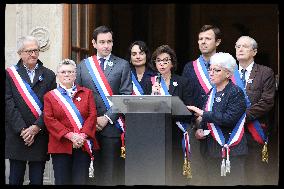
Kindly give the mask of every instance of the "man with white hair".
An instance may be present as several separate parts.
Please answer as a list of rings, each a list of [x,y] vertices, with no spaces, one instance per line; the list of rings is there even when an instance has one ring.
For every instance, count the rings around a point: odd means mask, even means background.
[[[274,74],[271,68],[254,63],[254,58],[257,53],[257,42],[252,38],[248,36],[241,36],[237,41],[235,45],[236,53],[236,57],[239,62],[239,74],[242,79],[245,90],[248,97],[248,102],[249,104],[246,110],[246,125],[245,129],[248,142],[248,155],[246,159],[246,172],[247,184],[258,185],[263,185],[268,183],[266,181],[268,168],[266,162],[268,161],[267,146],[269,131],[268,117],[270,110],[274,107],[275,86],[276,88]]]
[[[56,88],[56,83],[55,74],[49,69],[43,66],[43,63],[38,59],[40,48],[38,40],[34,37],[30,36],[19,38],[18,45],[18,54],[20,58],[17,64],[6,69],[5,98],[5,132],[6,136],[5,145],[5,158],[9,159],[10,163],[10,169],[9,184],[14,185],[21,185],[23,184],[26,167],[26,163],[28,162],[29,168],[29,179],[31,185],[43,185],[43,176],[46,160],[50,159],[47,154],[48,134],[44,124],[42,111],[43,109],[43,95],[50,90]]]

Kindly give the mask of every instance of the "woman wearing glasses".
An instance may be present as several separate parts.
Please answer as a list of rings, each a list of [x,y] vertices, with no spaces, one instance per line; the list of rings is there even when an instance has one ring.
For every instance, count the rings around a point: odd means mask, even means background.
[[[246,139],[243,135],[244,131],[244,126],[246,103],[244,93],[241,88],[234,84],[232,81],[241,82],[232,77],[237,66],[236,61],[230,54],[221,52],[213,55],[210,59],[210,63],[209,76],[212,87],[208,94],[207,101],[203,110],[200,109],[194,106],[188,106],[189,110],[194,111],[196,116],[200,116],[202,120],[200,125],[195,134],[196,138],[202,140],[206,140],[205,146],[207,144],[206,153],[206,163],[208,178],[210,185],[240,185],[244,184],[244,159],[247,152],[247,146]]]
[[[96,124],[97,117],[93,94],[91,90],[74,84],[76,77],[76,65],[74,61],[65,58],[58,66],[57,70],[58,88],[48,92],[44,97],[44,119],[49,135],[48,153],[51,154],[53,165],[55,180],[55,185],[75,184],[77,185],[86,184],[89,176],[89,167],[92,157],[92,151],[97,145],[95,138]]]
[[[176,70],[177,64],[177,60],[175,52],[167,45],[162,45],[157,48],[154,52],[151,60],[153,67],[157,70],[159,74],[151,79],[152,81],[152,95],[167,95],[178,96],[183,101],[185,105],[194,105],[193,92],[194,88],[192,83],[186,78],[178,75],[173,72]],[[188,184],[186,177],[190,178],[191,176],[189,172],[184,170],[186,174],[183,175],[183,166],[185,158],[188,158],[188,156],[184,156],[185,152],[190,149],[182,149],[182,140],[184,135],[188,130],[188,125],[191,121],[191,117],[186,116],[188,118],[180,117],[178,119],[174,118],[174,122],[172,124],[172,143],[173,141],[172,155],[173,185],[183,185]],[[183,122],[176,122],[181,121]]]

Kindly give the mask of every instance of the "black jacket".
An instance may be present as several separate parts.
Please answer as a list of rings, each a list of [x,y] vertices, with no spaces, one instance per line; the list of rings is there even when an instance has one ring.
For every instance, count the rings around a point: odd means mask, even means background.
[[[215,97],[213,106],[211,111],[204,111],[202,121],[200,125],[202,129],[207,129],[207,123],[213,123],[219,126],[225,138],[225,142],[227,142],[229,138],[229,133],[231,133],[234,128],[241,117],[244,113],[246,109],[246,103],[244,94],[241,88],[235,85],[230,81],[222,91],[217,92]],[[214,138],[213,138],[211,134],[206,137],[207,143],[207,152],[209,156],[214,157],[221,157],[221,147]],[[247,154],[247,142],[246,138],[244,134],[239,144],[230,148],[230,156],[233,156]],[[216,100],[217,96],[221,98],[221,101],[217,102]]]
[[[6,70],[5,93],[5,131],[6,135],[5,142],[5,158],[10,159],[29,161],[42,161],[48,159],[47,152],[48,136],[47,131],[44,124],[43,117],[43,113],[37,120],[21,96],[8,72]],[[31,83],[28,75],[24,66],[21,59],[17,64],[18,70],[17,70],[21,78],[27,82],[35,93],[43,105],[43,95],[50,90],[56,88],[56,83],[55,74],[49,69],[44,67],[42,62],[38,60],[38,67],[35,72],[34,82]],[[22,129],[34,124],[37,125],[42,129],[35,137],[35,142],[29,147],[25,145],[23,140],[20,134]]]

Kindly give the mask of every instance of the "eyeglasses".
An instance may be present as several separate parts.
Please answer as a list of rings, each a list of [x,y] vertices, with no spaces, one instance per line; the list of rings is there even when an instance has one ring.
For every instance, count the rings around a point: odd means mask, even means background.
[[[38,49],[33,49],[29,50],[21,51],[24,52],[31,56],[34,52],[36,55],[38,54],[40,50]]]
[[[222,69],[210,68],[209,67],[208,72],[211,72],[215,74],[219,73],[221,70]]]
[[[237,45],[236,43],[235,48],[236,49],[240,49],[242,47],[245,49],[249,49],[253,47],[250,45],[245,45],[247,44],[241,45]]]
[[[161,59],[163,60],[159,59],[156,59],[155,62],[157,64],[162,64],[167,65],[171,59],[172,58],[165,57],[167,58]]]
[[[57,72],[63,75],[65,75],[67,73],[69,75],[74,74],[76,72],[74,71],[59,71],[61,72]]]

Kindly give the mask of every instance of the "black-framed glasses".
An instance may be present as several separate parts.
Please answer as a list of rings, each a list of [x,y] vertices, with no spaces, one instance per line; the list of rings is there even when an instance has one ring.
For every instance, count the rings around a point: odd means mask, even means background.
[[[40,50],[38,49],[33,49],[29,50],[25,50],[21,52],[24,52],[30,55],[30,57],[33,53],[38,54]]]
[[[163,59],[156,59],[155,62],[157,64],[162,64],[167,65],[171,59],[172,58],[167,57]]]
[[[214,68],[210,68],[209,67],[208,72],[211,72],[215,74],[216,73],[218,73],[222,70],[220,69]]]

